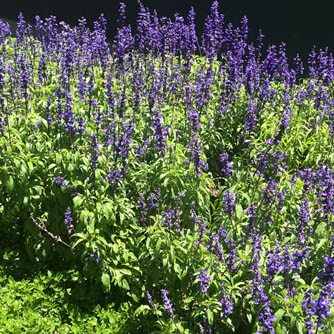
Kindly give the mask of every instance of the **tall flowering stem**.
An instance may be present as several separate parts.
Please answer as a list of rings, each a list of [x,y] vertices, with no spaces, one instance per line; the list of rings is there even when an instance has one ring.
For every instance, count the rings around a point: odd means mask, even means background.
[[[173,321],[176,328],[178,332],[179,333],[181,334],[181,332],[178,326],[177,325],[174,312],[175,310],[171,301],[168,296],[169,291],[164,289],[161,289],[161,293],[163,301],[163,306],[169,316]]]

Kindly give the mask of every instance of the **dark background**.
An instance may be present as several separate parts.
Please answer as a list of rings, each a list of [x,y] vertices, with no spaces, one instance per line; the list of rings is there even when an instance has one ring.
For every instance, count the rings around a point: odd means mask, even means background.
[[[255,41],[260,28],[265,36],[265,45],[287,42],[287,52],[290,59],[298,52],[305,61],[314,44],[320,49],[328,46],[330,51],[334,51],[334,1],[327,0],[309,1],[289,0],[291,1],[273,0],[260,1],[254,0],[220,0],[220,10],[225,16],[225,21],[238,25],[244,15],[248,16],[249,24],[250,41]],[[64,21],[72,25],[76,25],[78,18],[85,17],[90,27],[100,14],[103,12],[108,21],[108,38],[111,39],[116,29],[116,20],[118,16],[119,0],[104,0],[82,1],[72,0],[64,1],[34,0],[30,1],[8,0],[0,8],[0,17],[12,20],[16,20],[21,11],[28,22],[34,22],[35,15],[39,15],[42,19],[51,15],[55,15],[59,21]],[[192,5],[195,9],[197,33],[200,37],[205,18],[209,13],[212,1],[203,0],[199,1],[193,0],[166,1],[158,0],[140,0],[144,5],[157,10],[159,16],[173,17],[173,14],[177,12],[185,17]],[[139,6],[136,0],[123,0],[127,7],[127,14],[128,20],[134,31]]]

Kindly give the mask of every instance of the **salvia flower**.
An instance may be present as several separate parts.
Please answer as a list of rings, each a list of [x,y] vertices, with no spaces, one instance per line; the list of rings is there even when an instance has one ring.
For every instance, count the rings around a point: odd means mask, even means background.
[[[303,300],[302,304],[304,311],[308,316],[309,319],[312,315],[317,317],[317,328],[321,328],[323,324],[322,325],[323,320],[329,317],[333,299],[334,295],[333,290],[333,284],[329,284],[325,286],[321,290],[318,298],[312,299],[311,294],[309,289],[305,294],[304,300]]]
[[[223,204],[224,208],[230,217],[232,217],[234,213],[234,209],[236,204],[237,196],[233,193],[228,190],[223,194]]]
[[[258,324],[260,328],[256,333],[257,334],[274,334],[275,332],[273,325],[273,321],[274,323],[277,319],[273,316],[272,311],[270,307],[266,305],[263,309],[259,314],[258,318],[259,320],[259,324]]]
[[[204,333],[204,328],[201,323],[198,323],[199,331],[200,329],[200,334],[204,334],[205,332]]]
[[[196,135],[187,146],[188,149],[190,149],[191,160],[193,161],[195,167],[195,171],[198,176],[202,175],[202,172],[199,170],[202,169],[207,170],[209,165],[200,158],[200,154],[202,151],[202,146],[198,137]]]
[[[165,226],[169,228],[171,228],[178,225],[177,221],[176,220],[175,210],[170,208],[168,210],[162,213],[163,216],[161,226]]]
[[[157,201],[160,202],[161,198],[161,190],[162,189],[158,188],[156,194]]]
[[[268,274],[268,279],[269,281],[273,280],[273,279],[277,273],[279,273],[281,268],[280,249],[278,244],[276,243],[274,248],[272,249],[274,250],[268,251],[266,252],[267,258],[266,271],[267,276]]]
[[[198,224],[199,226],[199,228],[193,231],[196,233],[200,233],[199,234],[198,240],[197,238],[194,248],[198,248],[199,244],[204,242],[204,237],[206,234],[207,227],[205,223],[203,218],[198,216],[195,210],[195,203],[194,200],[191,204],[191,214],[194,225]]]
[[[307,331],[307,334],[313,334],[315,333],[314,326],[314,322],[312,317],[313,313],[313,309],[312,304],[313,303],[312,294],[313,288],[311,288],[307,290],[304,295],[304,298],[301,304],[303,308],[304,318],[304,323],[306,327]]]
[[[161,291],[163,302],[164,303],[163,306],[168,314],[171,318],[174,318],[174,313],[175,309],[171,301],[168,297],[168,290],[162,289],[161,290]]]
[[[149,199],[149,207],[151,208],[156,207],[156,203],[154,201],[154,195],[151,193],[150,192]]]
[[[0,41],[2,44],[4,40],[8,37],[9,37],[11,32],[10,31],[10,27],[8,23],[1,20],[0,21]]]
[[[334,232],[332,235],[332,241],[328,256],[325,257],[324,260],[323,270],[321,274],[321,277],[317,280],[320,282],[325,285],[332,284],[334,281]]]
[[[219,303],[222,307],[222,314],[221,319],[227,318],[226,317],[230,314],[232,314],[233,310],[233,306],[234,304],[230,299],[229,293],[228,295],[225,291],[224,283],[223,285],[222,283],[222,296],[220,300],[219,299]]]
[[[139,219],[139,223],[143,225],[145,225],[147,221],[148,211],[147,204],[145,200],[144,195],[141,193],[139,193],[139,206],[141,214],[141,218]]]
[[[65,220],[64,222],[67,229],[68,233],[69,234],[71,235],[74,231],[74,227],[72,223],[73,219],[71,217],[71,211],[69,207],[68,207],[65,212]]]
[[[201,287],[201,292],[205,293],[206,291],[207,293],[208,286],[210,281],[212,281],[212,276],[211,278],[208,274],[208,271],[206,270],[201,269],[200,272],[200,274],[196,276],[197,281],[198,280]]]
[[[332,256],[326,256],[324,259],[324,269],[319,280],[321,282],[324,284],[327,284],[334,281],[334,257]]]
[[[247,213],[249,216],[248,223],[246,228],[248,233],[252,230],[255,225],[255,224],[257,217],[257,211],[258,207],[254,204],[252,203],[247,209]]]
[[[225,260],[227,267],[230,271],[238,269],[237,268],[236,262],[238,261],[239,258],[236,254],[236,242],[231,238],[225,238],[225,240],[224,240],[226,244],[229,244],[229,251]]]
[[[70,189],[71,188],[69,184],[68,184],[64,178],[65,177],[53,177],[53,181],[54,180],[56,184],[60,184],[61,186],[62,187],[68,189]]]
[[[153,118],[154,123],[152,128],[156,132],[154,133],[155,139],[154,144],[157,148],[157,151],[163,155],[164,157],[166,150],[167,146],[166,141],[167,131],[167,127],[163,127],[162,123],[163,115],[158,112],[156,112]]]
[[[223,164],[223,168],[220,170],[228,177],[230,176],[233,170],[232,165],[233,164],[229,161],[228,160],[228,154],[223,152],[223,153],[220,154],[220,162],[224,163]]]
[[[99,250],[97,246],[94,246],[94,252],[89,255],[91,260],[93,260],[97,265],[100,261],[100,258],[98,256],[98,252]]]
[[[108,176],[107,174],[106,179],[115,189],[119,189],[120,185],[120,181],[122,180],[123,176],[123,175],[119,169],[115,169],[115,170],[112,169],[108,171]]]
[[[220,13],[218,8],[219,4],[218,1],[214,1],[211,8],[210,15],[206,18],[204,32],[202,36],[202,48],[205,53],[208,57],[214,57],[220,50],[223,40],[223,27],[224,15]]]
[[[146,296],[147,300],[154,311],[154,309],[155,309],[152,298],[151,293],[150,295],[149,291],[146,291]]]
[[[256,104],[253,102],[249,102],[248,110],[246,118],[245,117],[244,127],[247,132],[251,132],[256,130],[257,120],[258,117],[256,113]]]
[[[208,245],[206,245],[207,250],[210,252],[212,252],[213,251],[215,246],[219,241],[219,236],[213,233],[210,236],[209,242]]]

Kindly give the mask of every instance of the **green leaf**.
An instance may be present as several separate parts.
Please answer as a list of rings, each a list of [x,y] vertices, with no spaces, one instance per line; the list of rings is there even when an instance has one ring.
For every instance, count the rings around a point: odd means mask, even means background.
[[[130,288],[129,284],[127,280],[123,278],[122,280],[121,278],[120,284],[121,282],[120,287],[121,287],[125,289],[126,290],[130,290]]]
[[[86,240],[86,236],[84,234],[80,233],[73,234],[76,235],[74,236],[81,238],[77,240],[72,246],[73,249],[79,244],[84,241]]]
[[[126,269],[119,269],[118,271],[124,275],[126,275],[131,276],[132,274],[132,272],[130,270]]]
[[[175,273],[177,273],[179,277],[181,275],[179,275],[181,270],[180,266],[176,261],[174,264],[174,269]]]
[[[126,294],[134,300],[132,301],[136,301],[134,302],[139,303],[139,299],[135,293],[131,293],[129,292]]]
[[[212,325],[213,323],[213,314],[212,310],[208,308],[207,310],[207,314],[208,320],[209,325]]]
[[[140,305],[134,312],[134,316],[137,316],[145,312],[146,313],[145,311],[150,311],[150,307],[147,305]]]
[[[80,207],[80,206],[82,203],[84,199],[81,195],[77,195],[79,196],[75,196],[73,199],[74,208]]]
[[[317,251],[318,250],[324,246],[327,242],[327,239],[322,239],[319,241],[318,242],[316,246]]]
[[[6,183],[7,190],[10,192],[14,189],[14,180],[12,176],[10,175]]]
[[[238,219],[242,218],[243,214],[243,209],[241,205],[240,204],[236,204],[236,216]]]
[[[285,312],[285,310],[281,309],[279,309],[274,315],[278,322],[279,321],[280,321],[283,316]]]
[[[157,253],[159,252],[161,247],[162,241],[162,239],[159,239],[156,245],[156,249],[155,249]]]
[[[303,334],[304,333],[305,325],[303,322],[297,321],[296,326],[299,334]]]
[[[326,224],[325,222],[321,222],[317,227],[315,231],[315,234],[319,237],[323,235],[327,225]]]
[[[114,211],[112,205],[108,203],[103,206],[103,213],[106,218],[109,219],[113,217],[114,217]]]
[[[59,165],[61,163],[62,159],[62,155],[60,153],[56,153],[56,164]]]
[[[188,267],[184,268],[183,270],[181,270],[179,278],[181,279],[179,280],[181,280],[186,277],[186,276],[188,272]]]
[[[110,292],[110,275],[106,273],[103,273],[101,277],[101,280],[104,287],[106,288],[107,292]]]
[[[191,303],[194,299],[195,298],[191,296],[186,298],[182,301],[186,304]]]
[[[170,253],[172,262],[174,263],[175,261],[175,252],[173,244],[170,248]]]
[[[53,164],[51,164],[46,168],[50,171],[56,167],[56,164],[52,163]]]

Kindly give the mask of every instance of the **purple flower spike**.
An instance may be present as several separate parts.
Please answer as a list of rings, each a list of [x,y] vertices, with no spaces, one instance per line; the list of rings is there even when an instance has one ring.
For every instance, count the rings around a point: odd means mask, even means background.
[[[224,283],[222,286],[222,297],[220,301],[219,300],[219,304],[221,304],[222,308],[222,319],[226,318],[228,316],[226,315],[232,314],[233,310],[233,305],[234,305],[232,301],[230,301],[230,297],[228,293],[227,295],[225,292]]]
[[[234,193],[231,193],[228,189],[223,195],[223,205],[225,209],[229,216],[230,217],[232,217],[234,213],[234,208],[236,203],[237,197]]]
[[[175,311],[175,310],[172,304],[170,299],[169,299],[167,295],[169,294],[168,290],[162,289],[161,288],[161,292],[164,304],[163,305],[165,309],[169,315],[169,316],[173,318],[174,316],[173,312]]]
[[[152,307],[153,308],[154,308],[153,305],[152,297],[149,292],[150,291],[146,291],[146,297],[149,303]]]
[[[211,278],[208,274],[208,271],[206,270],[201,269],[200,271],[201,273],[200,275],[196,276],[196,278],[199,282],[201,287],[201,292],[205,293],[206,292],[210,281],[212,281],[212,276]]]
[[[161,226],[165,226],[169,228],[176,227],[178,227],[178,223],[176,220],[175,210],[170,208],[167,211],[162,213],[163,216]]]
[[[69,235],[71,235],[74,231],[74,227],[72,223],[73,219],[71,217],[71,211],[69,207],[68,207],[66,211],[65,212],[65,220],[64,222],[67,229]]]
[[[220,170],[228,177],[230,176],[233,170],[232,165],[233,164],[229,161],[228,160],[228,154],[223,152],[223,153],[220,154],[220,162],[222,162],[224,167]]]

